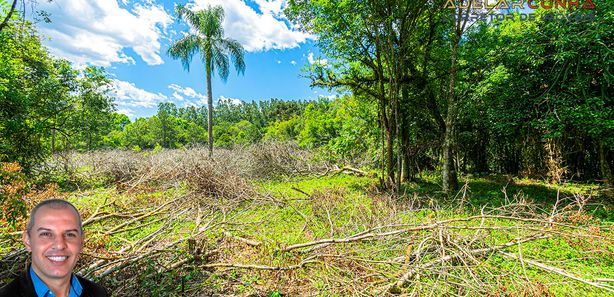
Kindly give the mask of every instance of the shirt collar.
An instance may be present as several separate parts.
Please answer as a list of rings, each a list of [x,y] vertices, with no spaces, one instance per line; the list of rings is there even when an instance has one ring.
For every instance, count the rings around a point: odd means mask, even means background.
[[[47,297],[54,296],[48,287],[38,276],[30,266],[30,274],[34,287],[37,297]],[[81,294],[83,289],[79,281],[76,276],[72,273],[71,282],[71,286],[70,290],[69,297],[79,297]]]

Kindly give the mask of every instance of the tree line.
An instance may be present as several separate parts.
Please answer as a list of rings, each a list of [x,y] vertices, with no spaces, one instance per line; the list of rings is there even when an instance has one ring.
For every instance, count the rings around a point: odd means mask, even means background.
[[[6,26],[0,33],[0,160],[34,164],[49,154],[61,150],[89,150],[105,148],[135,149],[176,148],[210,144],[217,147],[248,145],[264,141],[292,141],[303,147],[318,150],[321,157],[337,163],[359,164],[380,170],[382,184],[394,189],[425,171],[441,171],[443,190],[452,191],[458,187],[458,173],[501,173],[542,178],[555,182],[566,180],[602,180],[611,186],[614,161],[614,97],[612,85],[612,7],[598,5],[592,10],[536,10],[534,21],[507,18],[503,21],[473,22],[467,16],[470,8],[445,9],[444,1],[431,2],[334,0],[289,1],[286,15],[304,30],[318,36],[317,42],[328,61],[312,64],[307,74],[314,85],[339,90],[341,95],[334,99],[321,98],[309,101],[285,101],[274,99],[258,102],[220,102],[212,113],[213,125],[208,133],[209,107],[179,107],[171,103],[161,103],[155,116],[133,120],[115,112],[110,81],[102,68],[74,69],[68,62],[49,56],[32,27],[23,22]],[[566,17],[551,17],[555,13]]]
[[[476,21],[475,14],[486,12],[476,8],[473,1],[456,1],[455,9],[446,7],[448,1],[360,0],[289,0],[286,12],[292,22],[318,37],[318,45],[328,59],[328,63],[314,63],[309,74],[313,85],[351,91],[362,103],[376,106],[381,150],[378,164],[388,186],[398,189],[402,182],[413,179],[423,168],[433,165],[441,170],[443,190],[452,191],[458,188],[458,172],[498,172],[541,177],[556,182],[566,179],[600,179],[612,186],[613,178],[612,171],[614,152],[614,103],[612,67],[612,6],[602,2],[589,9],[569,5],[564,8],[541,7],[533,11],[530,20],[519,16],[525,11],[502,10],[513,17]]]
[[[103,136],[111,130],[114,106],[111,94],[111,82],[103,68],[91,66],[81,70],[74,69],[68,61],[52,57],[42,45],[34,28],[28,22],[10,22],[0,33],[0,160],[5,161],[19,162],[26,167],[37,163],[48,154],[60,149],[82,148],[87,149],[96,149]]]

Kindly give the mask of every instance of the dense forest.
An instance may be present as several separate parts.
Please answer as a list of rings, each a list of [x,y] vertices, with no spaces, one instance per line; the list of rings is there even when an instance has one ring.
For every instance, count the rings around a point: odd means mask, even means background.
[[[114,258],[105,254],[87,254],[88,263],[102,263],[108,256],[117,266],[85,267],[81,270],[103,280],[107,286],[150,295],[183,295],[184,284],[198,279],[208,283],[207,292],[301,295],[306,292],[333,292],[340,295],[399,294],[413,280],[413,294],[426,295],[446,265],[457,265],[468,286],[451,281],[436,294],[512,296],[521,294],[551,296],[543,278],[529,281],[525,268],[504,285],[489,278],[504,274],[506,265],[468,264],[456,258],[496,253],[516,243],[549,239],[544,228],[568,228],[555,231],[557,244],[529,245],[528,253],[585,259],[577,274],[589,271],[593,260],[605,266],[601,277],[607,285],[581,278],[586,285],[612,292],[612,222],[612,206],[583,217],[588,198],[610,206],[614,189],[614,25],[614,10],[608,1],[569,2],[528,2],[539,6],[532,10],[518,9],[501,0],[493,7],[479,1],[456,5],[456,1],[352,0],[288,0],[285,14],[294,25],[315,36],[323,57],[303,72],[313,85],[337,92],[337,96],[288,101],[275,98],[248,102],[220,101],[210,106],[178,106],[169,102],[159,103],[156,115],[132,119],[116,111],[113,81],[103,67],[79,68],[53,55],[43,46],[35,25],[14,14],[0,26],[0,163],[1,227],[13,233],[31,204],[27,199],[102,187],[109,190],[74,194],[89,197],[103,196],[108,213],[130,213],[131,222],[111,221],[118,227],[102,232],[94,243],[122,253],[127,250],[113,245],[129,240],[110,239],[117,231],[136,236],[130,249],[143,254]],[[162,229],[134,235],[128,227],[135,222],[164,226],[192,225],[197,224],[186,238],[189,249],[153,259],[183,241],[156,247],[155,253],[146,249]],[[248,245],[243,264],[211,263],[204,261],[214,255],[194,248],[194,243],[213,249],[208,239],[221,237]],[[510,203],[506,188],[521,179],[542,182],[537,193],[524,188],[514,195],[514,208],[484,214],[484,206]],[[301,180],[283,183],[301,172],[320,178],[333,170],[335,175],[325,182],[336,186],[322,189]],[[317,261],[332,261],[332,271],[323,272],[308,270],[295,275],[269,271],[290,271],[311,265]],[[181,289],[162,293],[146,279],[134,279],[140,272],[170,286],[181,280]],[[541,232],[517,240],[502,232],[513,223],[523,224],[519,233]],[[154,211],[135,209],[104,195],[139,203],[157,203]],[[111,218],[85,200],[92,224]],[[491,234],[483,241],[462,237],[478,225]],[[376,241],[392,234],[405,234],[417,230],[428,237]],[[180,215],[153,218],[174,206],[191,205]],[[232,259],[234,246],[215,248],[219,261]],[[595,192],[572,193],[566,185],[595,185]],[[484,176],[503,177],[502,192],[480,178]],[[423,265],[400,276],[393,273],[413,260]],[[440,203],[453,199],[461,210],[439,211]],[[250,282],[242,276],[265,280],[261,288],[244,289]],[[292,232],[266,223],[272,217],[280,217]],[[501,258],[482,260],[509,264],[517,259],[501,251]],[[243,274],[214,270],[220,267],[261,271]],[[524,199],[531,192],[543,203],[539,208]],[[389,229],[405,227],[409,216],[418,227],[407,231]],[[211,143],[216,150],[211,159],[200,150]],[[315,204],[306,205],[288,192],[304,195]],[[252,228],[253,220],[281,238]],[[572,205],[565,209],[558,198],[566,193]],[[265,254],[268,263],[245,264]],[[470,186],[485,197],[468,198]],[[268,192],[259,195],[245,178]],[[339,178],[344,169],[361,177]],[[581,258],[592,248],[598,260]],[[121,277],[149,286],[137,289]],[[299,280],[321,278],[326,280],[312,285]],[[258,207],[244,206],[245,201],[264,203]],[[126,263],[149,260],[140,268]],[[344,287],[356,277],[369,286],[360,283]],[[24,254],[12,253],[6,259],[21,259]],[[217,223],[196,228],[207,219]],[[561,289],[553,295],[579,292]],[[289,239],[282,236],[296,231],[301,233]],[[6,1],[0,1],[4,12],[10,8]],[[209,115],[213,124],[210,136],[208,131]],[[166,271],[154,261],[165,261]],[[466,219],[452,218],[462,211]],[[203,261],[188,268],[181,265]],[[375,288],[387,283],[386,291]]]

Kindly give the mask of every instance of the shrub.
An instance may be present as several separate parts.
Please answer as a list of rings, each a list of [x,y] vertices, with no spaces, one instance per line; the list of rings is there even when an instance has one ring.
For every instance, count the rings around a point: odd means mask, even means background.
[[[21,218],[26,216],[26,209],[23,197],[29,192],[30,186],[26,178],[25,174],[21,173],[22,169],[19,163],[0,163],[0,206],[1,210],[0,217],[0,221],[2,225],[7,224],[15,228],[16,222]]]
[[[19,163],[0,163],[0,227],[4,228],[9,226],[13,229],[18,230],[25,228],[25,220],[27,217],[27,211],[31,209],[39,202],[50,198],[61,198],[62,195],[58,193],[58,185],[54,183],[46,184],[42,186],[36,187],[33,181],[22,172],[22,168]]]

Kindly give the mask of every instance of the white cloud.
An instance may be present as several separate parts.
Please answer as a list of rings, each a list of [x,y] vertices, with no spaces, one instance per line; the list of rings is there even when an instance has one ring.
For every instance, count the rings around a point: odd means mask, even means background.
[[[293,65],[296,65],[298,63],[294,60],[293,59],[290,63]]]
[[[131,119],[133,119],[135,118],[135,114],[134,114],[133,110],[132,110],[128,108],[120,108],[115,112],[122,114],[123,114],[127,116]]]
[[[207,96],[203,94],[196,92],[193,88],[189,87],[183,87],[176,84],[172,84],[167,87],[174,91],[172,96],[180,100],[186,99],[183,105],[185,107],[193,106],[196,107],[201,107],[207,105]],[[213,105],[223,104],[238,105],[242,105],[243,103],[240,99],[232,98],[228,98],[223,96],[219,96],[219,99]]]
[[[135,60],[125,53],[125,49],[132,49],[144,61],[150,65],[156,65],[164,63],[160,55],[162,34],[172,22],[172,18],[160,5],[156,5],[148,1],[144,4],[135,3],[130,11],[119,7],[118,1],[104,0],[53,0],[39,3],[40,9],[47,11],[51,14],[52,23],[39,25],[41,33],[52,39],[45,42],[53,54],[67,59],[79,65],[88,64],[103,66],[109,66],[113,63],[135,63]],[[129,1],[123,1],[124,5]]]
[[[275,15],[280,15],[282,12],[284,5],[285,0],[254,0],[259,7],[259,8],[262,12],[266,12],[271,13]]]
[[[168,101],[169,98],[165,95],[161,93],[153,93],[139,88],[133,83],[115,79],[113,82],[116,92],[116,101],[119,110],[131,110],[130,107],[140,107],[151,108],[157,106],[158,103]]]
[[[280,60],[275,61],[278,63],[276,64],[280,64],[283,62]]]
[[[184,99],[184,97],[177,92],[175,92],[177,91],[173,92],[172,96],[175,98],[179,101],[183,101]]]
[[[207,105],[207,96],[203,94],[196,92],[193,88],[189,87],[183,87],[176,84],[172,84],[167,87],[173,90],[173,97],[180,101],[185,100],[183,107],[188,107],[190,106],[199,107]]]
[[[239,105],[243,105],[243,102],[239,99],[233,98],[229,98],[222,96],[220,96],[218,100],[218,104],[234,105],[237,106]]]
[[[253,0],[259,6],[260,13],[250,7],[243,0],[194,0],[193,9],[203,9],[209,6],[214,6],[221,5],[225,11],[224,28],[226,36],[235,39],[241,43],[247,52],[266,51],[272,49],[287,49],[297,47],[308,39],[314,39],[311,35],[299,31],[289,27],[287,20],[283,14],[283,9],[285,5],[285,0]]]
[[[327,59],[319,59],[321,58],[314,59],[314,54],[311,52],[310,52],[307,57],[310,64],[314,64],[327,65],[328,62]]]
[[[176,94],[182,98],[182,99],[186,97],[190,98],[191,99],[203,100],[204,99],[206,103],[207,96],[199,93],[197,92],[193,89],[189,87],[182,87],[176,84],[172,84],[167,87],[175,91],[174,94]]]

